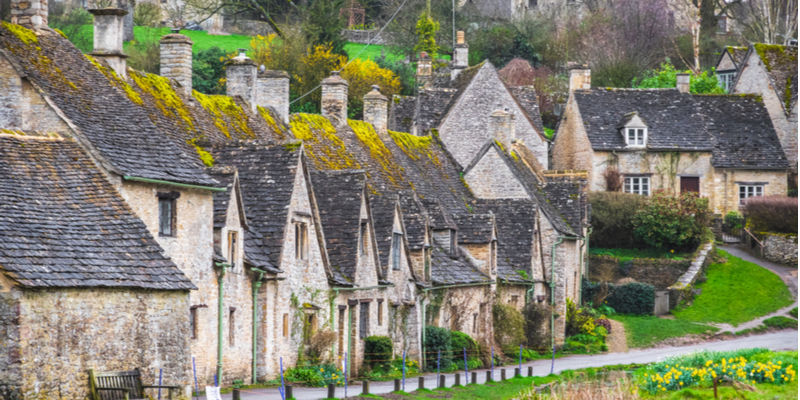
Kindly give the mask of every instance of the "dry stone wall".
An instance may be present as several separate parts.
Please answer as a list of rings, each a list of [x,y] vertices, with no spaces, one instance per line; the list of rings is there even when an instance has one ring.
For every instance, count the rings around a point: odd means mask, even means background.
[[[798,261],[798,239],[797,235],[792,235],[768,233],[764,233],[763,246],[764,244],[763,255],[764,259],[775,263],[784,264],[797,267]]]
[[[589,279],[593,281],[616,282],[625,278],[632,278],[637,282],[651,284],[658,290],[665,290],[677,282],[679,278],[690,269],[691,260],[649,259],[635,259],[621,263],[619,258],[594,254],[589,257],[590,266],[589,271]]]

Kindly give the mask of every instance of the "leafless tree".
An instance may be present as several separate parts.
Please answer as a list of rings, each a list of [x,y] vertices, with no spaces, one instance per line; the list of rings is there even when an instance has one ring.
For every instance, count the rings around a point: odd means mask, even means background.
[[[798,19],[798,0],[742,0],[736,2],[735,6],[730,7],[730,14],[740,26],[744,38],[751,42],[788,45],[792,39],[797,39]]]

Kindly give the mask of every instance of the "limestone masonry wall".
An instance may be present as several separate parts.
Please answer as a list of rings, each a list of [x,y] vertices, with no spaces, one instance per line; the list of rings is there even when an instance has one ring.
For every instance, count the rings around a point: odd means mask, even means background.
[[[589,272],[589,279],[593,281],[615,282],[628,277],[638,282],[651,284],[658,290],[664,290],[676,283],[679,278],[689,270],[691,260],[651,259],[634,259],[622,264],[618,257],[591,254],[589,258],[590,265]]]
[[[501,159],[496,150],[492,148],[481,159],[464,177],[465,180],[476,197],[492,199],[501,198],[529,198],[527,191],[517,179],[506,163]]]
[[[764,244],[763,255],[766,260],[778,263],[797,267],[798,261],[798,239],[797,235],[792,235],[768,233],[764,233],[763,246]]]
[[[15,130],[30,130],[72,134],[70,129],[26,79],[22,79],[4,56],[0,55],[0,126],[6,129]]]

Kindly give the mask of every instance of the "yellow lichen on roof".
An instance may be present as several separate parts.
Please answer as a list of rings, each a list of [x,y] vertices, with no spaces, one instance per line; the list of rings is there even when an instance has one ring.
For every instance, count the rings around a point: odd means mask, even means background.
[[[259,113],[264,119],[276,135],[280,140],[286,139],[285,133],[282,127],[276,123],[275,119],[270,110],[265,108],[261,106],[256,106]]]
[[[107,68],[102,65],[93,57],[89,55],[84,56],[102,73],[103,73],[112,85],[117,87],[123,90],[129,98],[130,100],[139,105],[144,104],[138,93],[125,81],[120,78],[112,69]]]
[[[244,111],[240,106],[236,104],[232,97],[221,95],[206,95],[193,90],[193,95],[203,107],[213,115],[214,123],[228,138],[232,137],[228,126],[228,122],[223,118],[223,114],[230,119],[234,128],[249,138],[255,138],[255,135],[248,124],[248,118]]]
[[[20,40],[25,44],[29,44],[38,43],[38,39],[35,32],[22,26],[16,24],[12,24],[5,21],[2,21],[1,23],[3,27],[16,36]]]
[[[412,135],[408,133],[392,131],[388,131],[390,136],[394,141],[411,159],[416,161],[423,157],[426,157],[437,166],[441,166],[441,163],[436,153],[431,151],[432,139],[430,136],[420,136]]]
[[[175,91],[171,87],[168,79],[154,74],[145,73],[129,69],[130,76],[141,91],[147,93],[153,97],[156,107],[166,116],[179,118],[185,122],[189,128],[194,129],[194,125],[193,120],[189,112],[186,108],[182,100]]]
[[[212,155],[207,151],[206,151],[196,143],[197,139],[198,138],[194,138],[186,141],[188,144],[195,148],[199,156],[201,161],[208,167],[213,167],[215,161]]]
[[[328,170],[359,169],[362,168],[346,148],[344,143],[336,134],[336,129],[327,118],[317,114],[308,114],[298,113],[291,116],[290,122],[291,130],[296,138],[303,141],[305,152],[318,169]]]
[[[401,182],[405,181],[403,174],[404,169],[396,163],[392,154],[378,135],[372,124],[361,121],[353,120],[348,120],[348,124],[354,132],[356,136],[367,148],[372,157],[381,167],[385,176],[390,182],[396,186]]]

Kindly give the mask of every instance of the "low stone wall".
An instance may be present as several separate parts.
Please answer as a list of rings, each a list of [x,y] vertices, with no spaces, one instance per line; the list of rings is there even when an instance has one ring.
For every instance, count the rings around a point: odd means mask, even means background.
[[[371,44],[382,45],[390,44],[391,40],[390,33],[384,32],[378,35],[379,30],[353,30],[347,29],[342,31],[346,40],[353,43],[366,44],[370,43],[370,40],[373,40]]]
[[[765,232],[763,235],[763,258],[769,261],[782,264],[797,266],[798,262],[798,236],[796,235],[770,233]]]
[[[670,310],[675,308],[682,300],[692,297],[692,286],[701,272],[705,269],[710,262],[710,256],[715,250],[715,243],[711,242],[700,246],[700,247],[690,265],[689,270],[679,278],[675,284],[668,288],[669,292],[669,296]]]
[[[658,290],[665,290],[671,286],[683,275],[689,270],[691,261],[687,260],[657,259],[634,259],[628,262],[620,262],[619,258],[601,255],[590,255],[589,266],[589,279],[593,281],[617,282],[622,279],[628,277],[638,282],[650,284]]]
[[[223,23],[223,32],[234,34],[252,36],[259,36],[257,35],[265,36],[274,33],[271,27],[266,22],[254,20],[243,20],[225,19]]]

